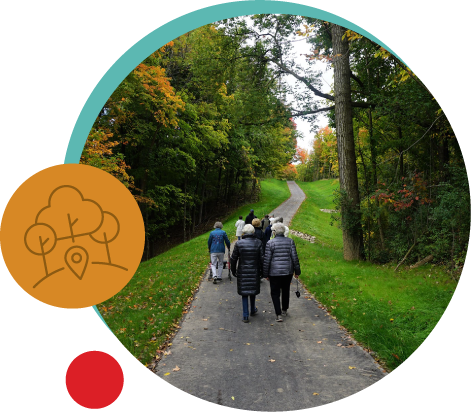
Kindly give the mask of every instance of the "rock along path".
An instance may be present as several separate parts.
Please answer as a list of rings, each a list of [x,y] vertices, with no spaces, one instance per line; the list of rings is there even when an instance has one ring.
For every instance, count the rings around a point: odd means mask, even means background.
[[[360,391],[382,378],[385,374],[370,355],[352,341],[336,322],[300,284],[301,298],[295,297],[296,282],[293,278],[289,313],[282,323],[275,322],[275,315],[270,295],[269,281],[263,280],[256,302],[259,311],[257,315],[250,318],[250,323],[243,323],[241,297],[237,294],[236,279],[228,281],[227,270],[223,270],[223,282],[217,285],[204,280],[169,349],[171,353],[167,355],[160,361],[156,374],[171,384],[199,398],[225,406],[248,410],[270,411],[295,410],[313,407],[338,400]],[[287,182],[293,196],[272,212],[276,216],[283,216],[285,225],[289,223],[306,196],[295,182]]]

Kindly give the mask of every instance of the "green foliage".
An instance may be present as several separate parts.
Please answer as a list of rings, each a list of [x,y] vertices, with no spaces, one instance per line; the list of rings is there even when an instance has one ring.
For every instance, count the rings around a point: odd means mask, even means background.
[[[141,206],[146,228],[146,258],[151,257],[153,248],[177,230],[181,231],[182,242],[198,232],[198,225],[203,226],[207,217],[229,208],[233,209],[249,199],[256,199],[259,189],[259,179],[268,174],[275,175],[292,159],[295,149],[296,131],[288,110],[277,97],[273,70],[266,64],[259,64],[241,56],[242,46],[235,43],[226,32],[226,28],[207,25],[179,37],[150,55],[130,73],[112,94],[96,120],[89,140],[93,140],[97,130],[104,131],[114,145],[105,159],[124,160],[132,184],[129,188]],[[105,163],[99,159],[92,163],[100,167]]]

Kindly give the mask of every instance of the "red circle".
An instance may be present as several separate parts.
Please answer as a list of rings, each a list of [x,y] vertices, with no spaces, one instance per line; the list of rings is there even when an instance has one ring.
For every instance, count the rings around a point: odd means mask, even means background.
[[[124,382],[124,376],[121,368],[118,362],[110,355],[106,353],[98,351],[90,351],[77,356],[71,363],[68,368],[66,376],[66,384],[69,394],[75,402],[84,407],[92,409],[104,408],[114,402],[119,396],[122,390]]]

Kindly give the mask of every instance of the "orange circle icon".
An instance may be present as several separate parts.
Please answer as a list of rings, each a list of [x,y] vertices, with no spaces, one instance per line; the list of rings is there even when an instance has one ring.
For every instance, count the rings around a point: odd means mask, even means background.
[[[9,201],[2,219],[0,236],[2,253],[8,269],[16,281],[28,294],[45,303],[62,308],[81,308],[98,304],[118,293],[131,279],[140,262],[144,246],[144,226],[140,209],[128,189],[114,177],[99,169],[87,165],[68,164],[51,167],[35,174],[20,186]]]

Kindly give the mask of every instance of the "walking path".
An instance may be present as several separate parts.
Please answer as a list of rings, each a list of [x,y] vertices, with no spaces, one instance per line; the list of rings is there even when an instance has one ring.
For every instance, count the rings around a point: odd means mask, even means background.
[[[268,281],[262,280],[261,293],[257,297],[258,314],[250,318],[250,323],[243,323],[241,298],[237,293],[236,280],[229,281],[225,269],[221,284],[203,281],[192,305],[170,347],[170,353],[160,361],[156,374],[171,384],[199,398],[222,405],[240,409],[266,411],[295,410],[313,407],[338,400],[360,391],[382,378],[385,374],[369,354],[355,344],[328,313],[324,311],[311,295],[300,285],[301,299],[295,297],[296,281],[292,282],[289,314],[281,324],[276,322]],[[283,216],[285,225],[289,223],[306,196],[295,182],[287,182],[293,196],[272,212],[276,216]]]

